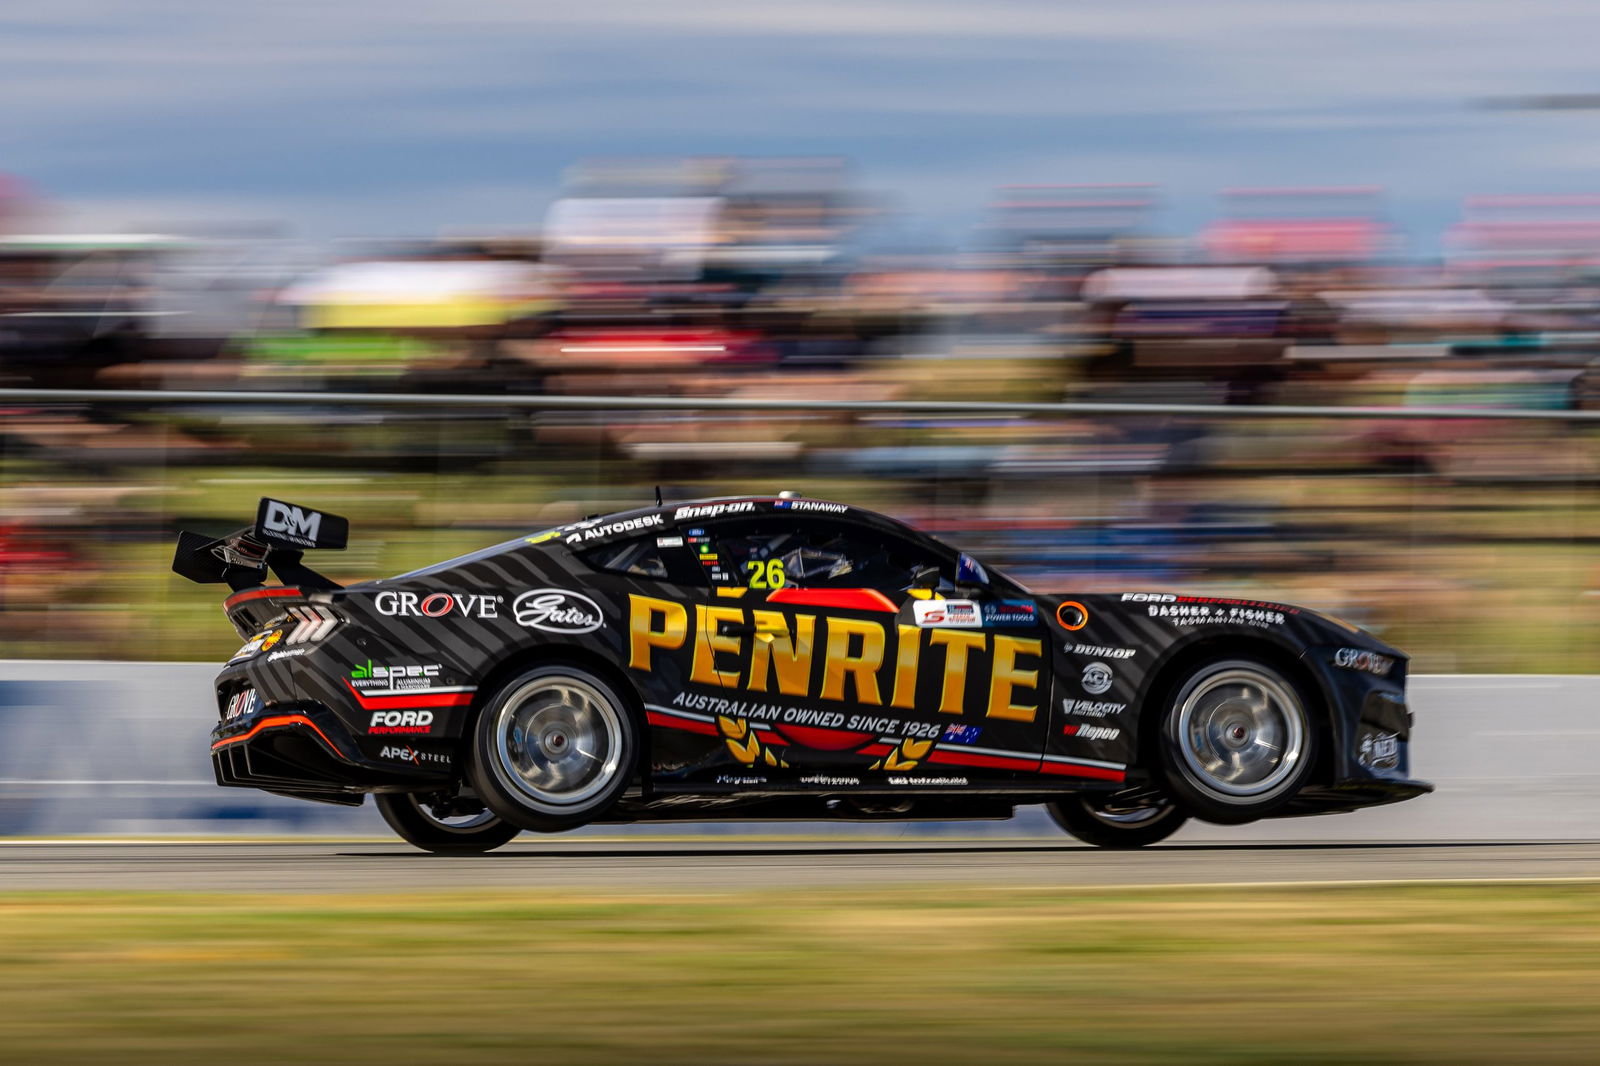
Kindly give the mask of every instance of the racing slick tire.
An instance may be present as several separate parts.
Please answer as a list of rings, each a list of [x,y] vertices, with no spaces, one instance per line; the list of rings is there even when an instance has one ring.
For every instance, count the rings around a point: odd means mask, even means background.
[[[559,832],[582,826],[607,812],[629,786],[640,754],[640,730],[635,715],[609,682],[577,666],[564,664],[543,666],[523,672],[502,685],[484,704],[475,725],[468,768],[469,781],[490,810],[509,823],[537,832]]]
[[[1229,657],[1200,664],[1179,683],[1164,707],[1160,733],[1160,764],[1165,780],[1163,791],[1195,817],[1218,824],[1244,824],[1271,814],[1294,798],[1314,770],[1319,724],[1312,709],[1317,705],[1296,682],[1265,662],[1245,657]]]
[[[379,793],[374,796],[376,806],[386,823],[403,839],[420,849],[438,854],[481,854],[497,848],[515,838],[521,831],[520,827],[505,821],[486,808],[473,812],[458,814],[438,810],[430,795],[411,793]],[[437,797],[448,802],[449,797]]]
[[[1133,849],[1157,843],[1169,837],[1187,822],[1189,816],[1174,804],[1157,802],[1144,806],[1118,806],[1108,802],[1113,798],[1102,794],[1086,793],[1047,803],[1046,810],[1057,826],[1083,843],[1106,849]]]

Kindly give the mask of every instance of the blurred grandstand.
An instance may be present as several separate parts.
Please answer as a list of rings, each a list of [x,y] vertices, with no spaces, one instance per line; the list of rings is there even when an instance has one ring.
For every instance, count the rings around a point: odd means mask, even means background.
[[[1600,648],[1598,434],[1575,422],[1329,420],[1137,415],[1101,419],[739,410],[740,399],[1097,401],[1591,410],[1600,406],[1600,200],[1471,200],[1437,263],[1403,259],[1376,189],[1231,190],[1219,221],[1190,240],[1153,231],[1157,191],[1148,185],[1007,187],[966,250],[943,254],[874,251],[866,235],[880,206],[838,158],[596,160],[575,166],[539,230],[311,247],[270,235],[49,234],[31,212],[0,213],[0,386],[712,398],[734,403],[716,411],[554,411],[531,409],[5,402],[0,426],[0,632],[9,656],[195,658],[218,655],[213,608],[165,579],[166,551],[177,525],[226,527],[266,491],[350,512],[360,532],[337,577],[379,576],[556,520],[667,494],[791,488],[877,506],[977,549],[1039,587],[1202,586],[1294,599],[1350,616],[1420,654],[1422,669],[1591,670]]]

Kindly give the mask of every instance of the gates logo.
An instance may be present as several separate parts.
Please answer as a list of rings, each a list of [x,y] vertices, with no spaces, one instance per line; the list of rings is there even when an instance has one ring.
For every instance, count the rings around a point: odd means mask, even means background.
[[[584,595],[567,590],[545,588],[525,592],[514,601],[513,610],[518,624],[548,632],[568,634],[581,634],[599,629],[603,624],[603,614],[598,604]]]

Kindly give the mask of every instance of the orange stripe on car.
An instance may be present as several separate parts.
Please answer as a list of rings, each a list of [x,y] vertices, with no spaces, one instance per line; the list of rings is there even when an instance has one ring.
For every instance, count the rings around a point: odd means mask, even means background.
[[[214,742],[210,749],[214,751],[224,746],[249,740],[262,731],[269,728],[279,728],[294,725],[303,725],[308,727],[339,757],[346,758],[336,745],[306,716],[299,714],[272,716],[257,722],[248,732]]]

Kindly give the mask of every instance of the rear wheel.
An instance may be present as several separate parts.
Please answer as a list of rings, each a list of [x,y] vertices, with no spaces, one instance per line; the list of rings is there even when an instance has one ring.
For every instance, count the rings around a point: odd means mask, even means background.
[[[1130,796],[1084,793],[1046,804],[1046,810],[1058,826],[1080,841],[1098,847],[1112,849],[1132,849],[1157,843],[1169,837],[1186,823],[1188,815],[1160,796],[1149,794]]]
[[[510,841],[521,832],[520,828],[501,819],[478,802],[450,794],[380,793],[375,796],[376,806],[387,824],[403,839],[421,849],[439,854],[474,854],[490,851]]]
[[[1254,659],[1230,658],[1198,666],[1179,686],[1165,708],[1161,732],[1161,763],[1168,793],[1195,816],[1220,824],[1240,824],[1262,818],[1287,804],[1302,788],[1314,768],[1318,730],[1311,709],[1313,702],[1296,683],[1266,663]]]
[[[484,704],[475,729],[468,777],[491,810],[508,822],[534,831],[557,832],[578,827],[606,813],[629,786],[640,751],[639,730],[633,711],[607,681],[577,666],[555,665],[532,669],[508,681]]]

